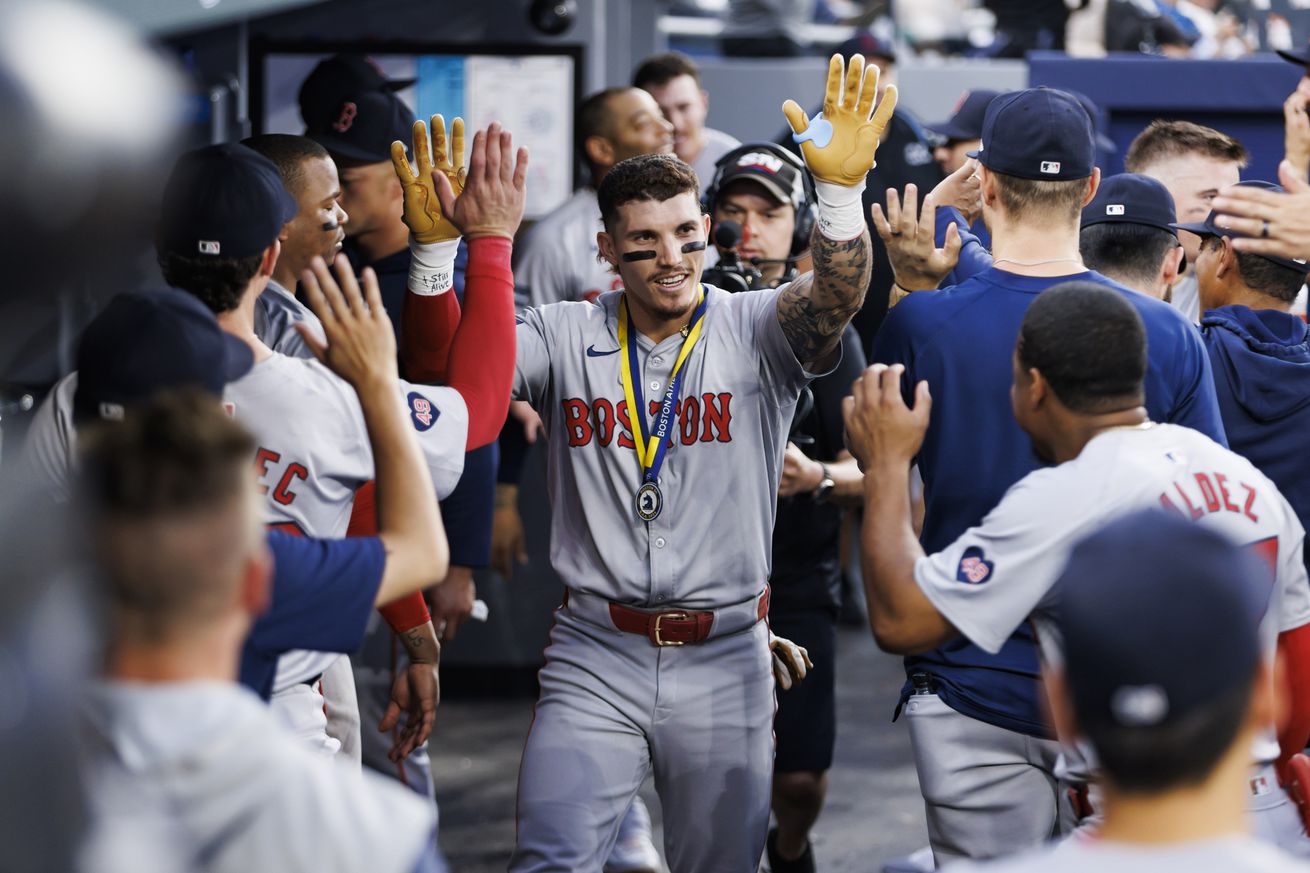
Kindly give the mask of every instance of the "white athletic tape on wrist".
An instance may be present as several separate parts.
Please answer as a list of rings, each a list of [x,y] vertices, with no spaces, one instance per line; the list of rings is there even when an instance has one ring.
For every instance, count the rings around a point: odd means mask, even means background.
[[[408,291],[421,296],[436,296],[450,291],[453,287],[454,264],[460,240],[458,237],[452,240],[423,244],[410,240],[411,263],[408,278]]]
[[[839,241],[849,240],[860,236],[865,229],[862,195],[866,184],[862,181],[853,188],[815,179],[815,186],[819,230],[828,239]]]

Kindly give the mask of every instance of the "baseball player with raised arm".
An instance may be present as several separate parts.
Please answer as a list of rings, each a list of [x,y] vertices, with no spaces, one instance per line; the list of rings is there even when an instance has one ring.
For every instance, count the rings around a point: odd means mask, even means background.
[[[547,426],[553,564],[569,590],[556,618],[540,679],[541,693],[521,764],[514,871],[599,871],[616,837],[619,820],[650,771],[663,801],[666,857],[671,871],[756,871],[764,845],[769,815],[774,701],[767,614],[771,540],[784,448],[797,397],[808,379],[835,366],[843,330],[863,300],[871,262],[859,196],[880,135],[896,101],[892,89],[874,111],[876,71],[832,57],[822,115],[809,120],[792,100],[784,108],[817,183],[818,221],[811,239],[814,270],[780,289],[733,295],[700,282],[709,221],[699,207],[700,182],[688,166],[670,155],[646,155],[619,162],[597,191],[604,225],[598,247],[623,280],[623,288],[591,303],[563,302],[525,311],[519,325],[515,396],[532,402]]]
[[[1260,583],[1266,607],[1260,635],[1270,661],[1281,638],[1310,624],[1310,587],[1302,557],[1305,533],[1293,510],[1271,481],[1248,461],[1191,428],[1150,422],[1145,408],[1146,328],[1131,301],[1113,288],[1075,280],[1044,291],[1025,312],[1012,360],[1011,406],[1036,455],[1053,466],[1034,471],[1012,486],[994,509],[945,548],[927,555],[912,531],[907,493],[909,465],[924,441],[932,404],[926,380],[916,384],[913,407],[907,407],[902,394],[903,365],[874,365],[859,379],[847,409],[848,441],[867,472],[861,548],[871,627],[881,648],[903,654],[929,650],[961,635],[988,653],[997,653],[1018,627],[1032,618],[1044,660],[1059,664],[1060,649],[1049,623],[1060,608],[1060,591],[1054,585],[1075,543],[1108,521],[1135,510],[1154,508],[1214,529],[1262,559],[1267,574]],[[1310,846],[1294,806],[1279,786],[1272,765],[1280,753],[1271,723],[1255,747],[1250,804],[1258,834],[1297,854],[1310,855]],[[1064,776],[1085,785],[1093,768],[1064,738]],[[1305,732],[1288,740],[1295,751],[1306,746]]]
[[[350,654],[358,648],[374,605],[383,606],[437,582],[443,574],[448,547],[433,493],[419,482],[423,459],[394,397],[360,384],[360,404],[380,463],[378,470],[379,535],[335,540],[309,539],[270,529],[266,538],[273,558],[272,605],[255,619],[242,650],[240,681],[266,700],[271,692],[278,659],[284,652],[301,649]],[[194,296],[172,289],[118,294],[84,331],[76,351],[78,369],[59,382],[34,417],[19,460],[24,475],[58,500],[66,499],[76,464],[78,428],[88,424],[123,421],[160,392],[184,387],[203,388],[218,406],[227,383],[249,373],[254,355],[246,343],[222,331],[213,314]],[[426,740],[435,716],[435,700],[417,701],[388,751],[399,754]],[[334,327],[351,331],[350,347],[359,349],[361,334],[375,343],[363,358],[394,369],[394,343],[382,343],[371,319],[338,319]],[[431,640],[436,633],[414,629],[409,633]]]
[[[345,534],[355,491],[373,476],[373,464],[354,392],[320,363],[275,354],[253,335],[253,306],[278,260],[278,232],[294,207],[272,162],[242,146],[216,146],[190,153],[180,160],[166,189],[159,259],[167,282],[195,294],[215,312],[224,329],[248,342],[257,360],[251,373],[228,386],[224,396],[238,418],[256,433],[259,443],[256,460],[270,521],[310,535],[333,537]],[[496,436],[508,399],[512,318],[508,240],[488,238],[469,255],[502,268],[488,271],[486,293],[469,292],[467,310],[451,349],[450,388],[397,382],[439,496],[450,492],[458,478],[469,439],[486,443]],[[317,693],[317,677],[337,660],[338,655],[306,653],[282,658],[273,698],[291,727],[324,742],[322,702]],[[500,176],[501,133],[495,126],[475,137],[470,203],[489,204],[476,193],[487,188],[488,150],[496,151],[494,188],[512,182]],[[426,609],[392,622],[402,632],[427,623]],[[435,693],[435,669],[425,686]],[[482,300],[481,314],[475,314],[474,299]],[[471,225],[487,216],[474,214]]]

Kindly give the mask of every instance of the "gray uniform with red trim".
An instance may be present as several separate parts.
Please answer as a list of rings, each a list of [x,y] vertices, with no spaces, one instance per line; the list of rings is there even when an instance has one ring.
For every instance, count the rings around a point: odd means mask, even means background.
[[[707,303],[700,338],[685,363],[671,441],[659,479],[663,511],[649,523],[638,519],[633,501],[641,480],[622,383],[616,319],[621,292],[608,293],[591,303],[558,303],[523,312],[519,328],[515,397],[532,401],[547,429],[552,564],[569,588],[569,602],[558,611],[540,680],[542,691],[520,769],[518,844],[510,868],[515,871],[599,870],[614,841],[620,819],[647,773],[652,772],[663,804],[666,857],[671,870],[756,871],[767,828],[773,752],[774,687],[759,600],[770,570],[771,541],[783,452],[797,397],[810,376],[797,361],[777,320],[777,290],[735,296],[706,285]],[[680,647],[658,647],[647,637],[618,630],[611,618],[611,602],[653,611],[708,610],[716,612],[709,640]],[[684,340],[677,334],[657,344],[635,337],[649,423]]]

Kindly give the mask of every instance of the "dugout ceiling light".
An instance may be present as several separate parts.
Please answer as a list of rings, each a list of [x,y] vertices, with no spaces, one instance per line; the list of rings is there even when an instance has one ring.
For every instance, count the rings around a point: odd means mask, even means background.
[[[577,16],[577,0],[533,0],[528,11],[529,22],[540,32],[549,36],[558,36],[566,32],[572,25]]]

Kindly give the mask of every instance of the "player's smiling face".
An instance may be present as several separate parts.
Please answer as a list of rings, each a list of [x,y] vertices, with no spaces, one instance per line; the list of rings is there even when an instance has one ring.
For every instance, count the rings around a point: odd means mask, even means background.
[[[645,314],[644,321],[657,324],[686,318],[695,303],[704,261],[704,250],[684,252],[683,247],[690,243],[705,243],[710,219],[702,213],[693,193],[685,192],[664,201],[644,200],[632,201],[618,207],[618,218],[611,232],[598,235],[598,244],[605,259],[618,270],[636,317]],[[623,255],[636,252],[654,252],[654,257],[625,262]]]

